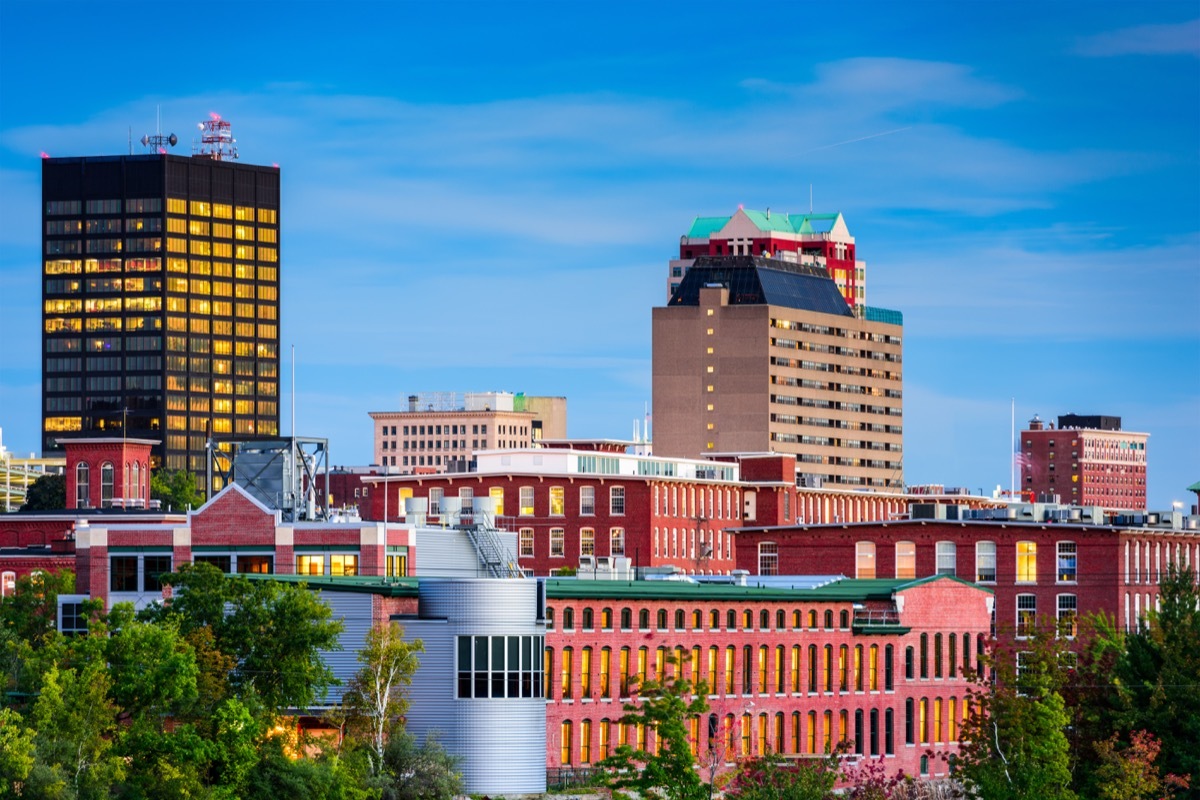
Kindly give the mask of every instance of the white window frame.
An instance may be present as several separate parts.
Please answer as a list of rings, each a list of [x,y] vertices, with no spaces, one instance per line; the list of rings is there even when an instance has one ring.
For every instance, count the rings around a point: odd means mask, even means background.
[[[550,549],[549,554],[551,558],[565,558],[565,529],[561,527],[550,528]]]
[[[520,528],[518,533],[519,539],[519,553],[520,557],[534,557],[534,528]]]
[[[1056,582],[1062,584],[1078,584],[1078,547],[1076,541],[1060,541],[1056,543]],[[1064,546],[1070,547],[1069,554],[1072,563],[1070,577],[1064,578],[1064,572],[1062,567],[1064,555]]]
[[[625,532],[624,528],[618,527],[610,528],[610,555],[615,556],[623,556],[625,553]]]
[[[935,567],[935,575],[941,575],[956,576],[957,572],[957,544],[953,541],[944,540],[936,542],[935,549],[936,558]]]
[[[584,527],[580,529],[580,556],[595,556],[595,532],[594,528]]]
[[[895,542],[895,556],[894,575],[896,579],[914,579],[917,577],[916,570],[916,545],[914,541],[903,540]],[[912,576],[903,576],[900,574],[901,570],[901,549],[904,545],[906,549],[911,548],[911,554],[906,554],[906,558],[911,555],[912,571]]]
[[[536,500],[534,486],[520,486],[519,491],[518,512],[519,516],[534,516],[536,509],[535,502]]]
[[[997,543],[993,541],[980,541],[976,543],[975,570],[975,583],[991,584],[995,583],[997,574]],[[989,561],[991,578],[982,578],[983,570],[989,566]]]
[[[1015,602],[1016,619],[1015,636],[1019,639],[1028,638],[1033,635],[1036,629],[1037,605],[1037,595],[1032,593],[1021,593],[1016,595]],[[1023,612],[1028,613],[1028,625],[1022,622],[1024,616]]]
[[[877,577],[876,556],[876,544],[872,541],[860,541],[856,543],[855,562],[855,575],[856,579],[873,579]],[[863,565],[863,559],[869,559],[870,563],[869,575]]]
[[[624,516],[626,512],[626,495],[624,486],[612,486],[610,489],[610,516]]]
[[[765,542],[760,542],[758,546],[758,574],[764,576],[779,575],[779,565],[778,542],[767,541]]]
[[[591,486],[581,486],[579,490],[579,514],[582,516],[595,516],[595,487]]]
[[[1056,595],[1056,634],[1059,638],[1074,639],[1078,631],[1078,596],[1073,593],[1064,593]],[[1062,631],[1064,612],[1068,612],[1072,619],[1069,634],[1064,635]],[[1064,608],[1064,602],[1065,598],[1070,598],[1069,608]]]

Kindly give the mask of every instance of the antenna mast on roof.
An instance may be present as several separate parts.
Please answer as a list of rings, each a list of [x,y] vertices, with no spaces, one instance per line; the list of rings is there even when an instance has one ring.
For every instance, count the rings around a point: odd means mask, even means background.
[[[810,216],[813,212],[813,186],[810,182]]]
[[[236,139],[232,138],[231,123],[222,119],[220,115],[214,112],[210,112],[210,119],[197,125],[201,133],[200,145],[193,145],[193,155],[210,158],[217,161],[226,160],[235,160],[239,157],[236,145]]]

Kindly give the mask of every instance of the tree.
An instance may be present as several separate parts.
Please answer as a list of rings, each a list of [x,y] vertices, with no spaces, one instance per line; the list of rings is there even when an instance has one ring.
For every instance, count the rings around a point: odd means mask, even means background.
[[[662,681],[648,681],[638,689],[638,701],[624,705],[625,713],[619,721],[623,724],[643,725],[657,737],[656,753],[636,749],[627,744],[619,746],[610,757],[600,762],[599,766],[607,771],[609,785],[619,789],[628,788],[636,790],[641,796],[656,794],[669,800],[706,800],[710,789],[701,780],[695,769],[695,761],[688,738],[688,723],[709,709],[706,700],[707,686],[702,680],[694,684],[681,677],[681,665],[672,658],[673,674]]]
[[[389,740],[385,751],[384,760],[388,780],[383,789],[382,800],[448,800],[461,794],[463,786],[459,767],[460,759],[448,753],[431,733],[423,743],[419,745],[412,735],[403,731]]]
[[[21,507],[21,511],[51,511],[62,510],[66,508],[66,477],[61,474],[47,474],[39,476],[26,490],[26,499]]]
[[[373,772],[378,775],[384,765],[385,745],[388,737],[395,729],[408,706],[406,691],[418,666],[417,655],[425,651],[421,639],[410,642],[403,640],[403,628],[395,622],[377,624],[368,632],[364,648],[358,653],[358,661],[363,665],[351,684],[344,701],[351,708],[352,716],[367,721],[371,746]]]
[[[741,764],[733,780],[733,788],[726,796],[740,800],[827,800],[833,797],[832,791],[840,776],[840,756],[845,751],[843,747],[817,761],[789,763],[779,756],[771,754]]]
[[[64,783],[79,800],[107,797],[112,786],[122,780],[125,772],[123,760],[114,753],[112,740],[116,729],[116,708],[107,697],[110,684],[106,667],[101,659],[92,659],[75,668],[61,670],[53,664],[42,678],[39,695],[33,707],[32,717],[38,760],[47,767],[46,783]]]
[[[174,624],[182,635],[191,642],[206,627],[212,631],[212,646],[226,658],[204,657],[208,667],[222,663],[233,665],[226,678],[230,690],[247,702],[254,696],[268,714],[277,714],[289,708],[308,708],[318,700],[335,678],[320,656],[320,651],[340,649],[339,638],[343,625],[317,596],[302,586],[266,579],[251,580],[243,576],[226,576],[212,565],[202,563],[181,565],[179,572],[164,576],[162,582],[172,587],[171,601],[144,609],[139,616],[143,621]],[[220,681],[220,676],[208,674],[205,681]]]
[[[35,760],[34,732],[23,726],[21,716],[10,709],[0,707],[0,798],[19,796],[19,788],[28,778],[34,766]]]
[[[198,488],[196,477],[191,473],[184,470],[157,470],[151,473],[150,488],[151,498],[160,501],[165,509],[177,511],[184,511],[198,507],[204,503],[204,495]]]
[[[111,696],[124,713],[136,720],[145,720],[162,730],[169,716],[175,716],[190,709],[197,698],[197,683],[198,669],[192,647],[181,638],[176,627],[169,621],[157,624],[151,624],[133,619],[133,606],[124,603],[116,605],[109,615],[108,623],[113,632],[107,642],[107,658],[112,679]]]
[[[57,607],[59,594],[69,594],[75,591],[75,574],[68,569],[55,572],[39,572],[35,574],[21,576],[16,580],[14,592],[0,600],[0,626],[18,639],[32,643],[40,642],[57,630]]]
[[[1160,742],[1150,733],[1145,731],[1133,731],[1129,746],[1119,747],[1119,733],[1095,745],[1100,759],[1100,764],[1097,769],[1097,797],[1101,800],[1154,800],[1171,797],[1178,791],[1189,787],[1189,779],[1172,775],[1162,776],[1155,762],[1161,750]]]
[[[1161,743],[1160,762],[1162,770],[1177,775],[1200,775],[1200,692],[1196,688],[1200,667],[1200,590],[1192,569],[1169,566],[1159,585],[1160,606],[1147,612],[1144,627],[1125,636],[1126,650],[1113,671],[1122,706],[1117,715],[1117,729],[1150,731]]]
[[[1068,660],[1066,641],[1055,637],[1053,629],[1041,629],[1030,639],[1017,642],[1018,649],[996,645],[984,662],[996,672],[994,686],[981,679],[969,695],[978,712],[964,724],[959,754],[955,759],[958,777],[968,791],[981,800],[1072,800],[1069,745],[1064,731],[1070,722],[1060,690]]]

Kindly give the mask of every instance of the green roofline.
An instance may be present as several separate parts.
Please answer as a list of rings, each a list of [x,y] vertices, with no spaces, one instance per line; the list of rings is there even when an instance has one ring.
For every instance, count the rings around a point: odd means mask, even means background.
[[[630,581],[608,580],[547,579],[546,591],[548,599],[637,599],[723,601],[745,600],[760,601],[827,602],[848,602],[872,600],[889,600],[898,592],[938,580],[951,580],[988,593],[992,590],[953,576],[933,576],[916,580],[904,579],[854,579],[844,578],[816,588],[796,588],[747,586],[662,580],[636,580]]]
[[[1200,481],[1198,481],[1191,485],[1186,488],[1187,491],[1196,492],[1200,492]]]
[[[390,597],[418,597],[418,579],[413,577],[397,578],[384,578],[376,576],[318,576],[248,573],[243,573],[238,576],[260,581],[273,581],[303,585],[310,589],[317,590],[375,594]]]

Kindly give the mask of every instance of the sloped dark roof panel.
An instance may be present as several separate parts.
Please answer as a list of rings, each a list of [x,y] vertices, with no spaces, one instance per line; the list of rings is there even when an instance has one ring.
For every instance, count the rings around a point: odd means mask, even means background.
[[[715,257],[700,257],[688,270],[668,305],[699,305],[700,289],[717,283],[728,288],[730,305],[760,305],[767,304],[842,316],[854,316],[834,282],[822,267],[799,264],[757,256],[737,256]]]

